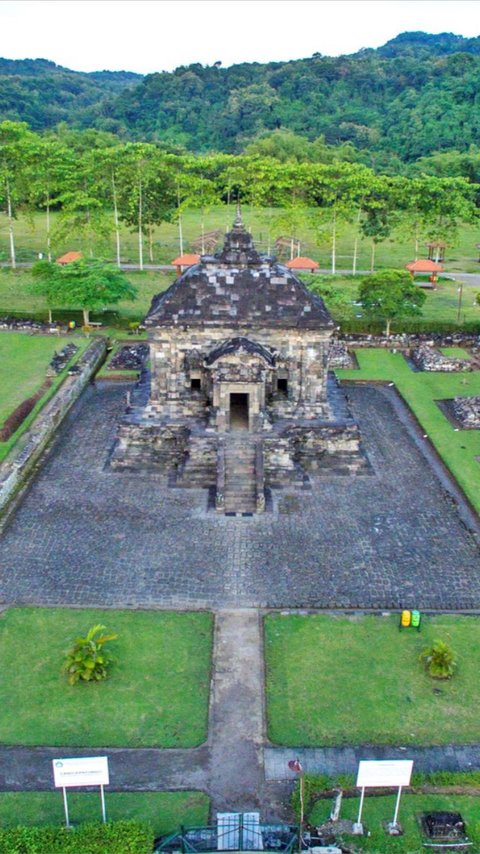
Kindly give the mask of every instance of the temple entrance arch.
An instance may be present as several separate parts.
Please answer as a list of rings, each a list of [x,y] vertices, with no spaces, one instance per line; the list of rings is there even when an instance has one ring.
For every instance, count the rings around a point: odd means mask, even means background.
[[[250,403],[249,402],[250,395],[247,393],[230,392],[230,405],[229,410],[230,416],[229,420],[230,426],[230,431],[248,431],[250,426],[249,407]]]

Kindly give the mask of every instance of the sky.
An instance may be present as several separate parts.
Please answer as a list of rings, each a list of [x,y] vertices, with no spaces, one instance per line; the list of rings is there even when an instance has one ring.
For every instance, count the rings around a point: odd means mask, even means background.
[[[480,0],[0,0],[0,56],[13,59],[45,58],[76,71],[111,70],[127,70],[145,74],[157,71],[169,71],[179,66],[197,62],[207,66],[219,61],[225,66],[243,62],[282,61],[310,56],[316,52],[332,56],[355,52],[363,47],[378,47],[402,31],[450,32],[465,36],[480,35]]]

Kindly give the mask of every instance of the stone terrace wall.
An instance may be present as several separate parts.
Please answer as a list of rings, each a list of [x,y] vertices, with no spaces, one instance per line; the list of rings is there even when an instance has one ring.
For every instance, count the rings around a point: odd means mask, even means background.
[[[393,334],[388,337],[368,334],[346,334],[338,336],[338,341],[353,349],[364,348],[396,348],[400,350],[409,350],[424,344],[431,346],[441,347],[458,346],[470,348],[474,351],[480,351],[480,335],[460,332],[451,334],[437,333],[401,334]]]
[[[106,354],[106,338],[97,338],[90,344],[77,362],[79,372],[66,378],[55,395],[45,406],[21,440],[21,448],[10,455],[0,466],[0,515],[5,509],[19,488],[27,479],[33,467],[38,460],[68,411],[79,396]]]

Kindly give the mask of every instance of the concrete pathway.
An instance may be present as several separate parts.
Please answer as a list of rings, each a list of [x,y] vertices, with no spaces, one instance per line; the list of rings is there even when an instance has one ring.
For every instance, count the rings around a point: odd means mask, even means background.
[[[292,779],[296,776],[288,770],[288,761],[292,758],[299,758],[305,773],[321,773],[333,777],[339,774],[356,774],[360,760],[395,760],[414,759],[414,771],[425,772],[432,772],[440,770],[453,771],[465,771],[480,769],[480,743],[471,745],[452,745],[425,747],[411,746],[367,745],[321,748],[283,748],[265,747],[264,754],[265,778],[269,781]]]
[[[264,682],[263,665],[262,615],[258,610],[227,610],[216,612],[215,637],[209,733],[209,791],[212,796],[212,811],[232,810],[249,811],[259,807],[263,778],[263,745],[265,737],[265,729],[262,686]]]

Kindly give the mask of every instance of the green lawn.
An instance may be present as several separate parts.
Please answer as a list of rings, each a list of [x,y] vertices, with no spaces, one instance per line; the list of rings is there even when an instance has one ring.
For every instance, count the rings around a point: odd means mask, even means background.
[[[134,819],[148,823],[152,826],[156,836],[172,833],[183,824],[188,825],[203,825],[208,823],[209,799],[204,793],[184,791],[180,792],[110,792],[106,786],[105,793],[107,820],[112,821]],[[58,792],[0,792],[0,825],[7,827],[21,826],[65,824],[62,794]],[[76,825],[86,822],[101,821],[100,795],[96,792],[86,792],[70,791],[68,795],[69,818],[72,824]]]
[[[471,360],[471,354],[462,347],[443,347],[439,349],[444,355],[465,360]]]
[[[43,313],[46,320],[47,314],[47,306],[44,298],[32,292],[32,275],[28,269],[19,269],[12,271],[7,268],[0,268],[0,316],[13,312],[32,313]],[[138,289],[138,296],[136,301],[132,302],[127,301],[111,308],[127,320],[141,319],[148,311],[153,296],[167,288],[173,281],[175,277],[174,272],[166,273],[159,271],[127,271],[126,276]],[[79,308],[71,305],[72,312],[65,308],[60,311],[53,311],[53,320],[65,321],[69,319],[75,319],[80,327],[83,321]],[[102,313],[92,312],[92,319],[102,321]]]
[[[395,354],[382,349],[356,350],[360,370],[337,370],[337,376],[343,380],[372,380],[393,381],[412,410],[442,459],[450,470],[476,510],[480,513],[480,464],[476,457],[480,457],[480,430],[462,430],[456,431],[434,401],[461,396],[480,395],[480,370],[469,373],[446,374],[412,371],[401,354]]]
[[[26,333],[4,332],[0,334],[0,360],[1,370],[0,393],[0,426],[22,401],[34,394],[42,385],[45,380],[47,367],[55,350],[59,351],[70,339],[66,337],[31,335]],[[67,368],[59,376],[54,378],[51,386],[45,393],[19,428],[7,442],[0,442],[0,460],[3,459],[22,433],[26,430],[45,403],[53,394],[66,376]],[[87,345],[87,339],[76,337],[75,342],[79,348],[72,361],[76,360]]]
[[[477,272],[480,266],[478,262],[478,225],[463,224],[449,242],[445,266],[446,271],[464,270],[468,272]],[[20,214],[14,225],[19,262],[37,260],[38,252],[46,253],[46,215],[38,212],[31,221]],[[321,267],[330,269],[331,230],[327,219],[319,229],[317,211],[313,210],[297,233],[301,243],[301,254],[310,256],[319,262]],[[249,227],[261,251],[267,251],[270,237],[270,244],[277,236],[288,234],[285,224],[280,221],[284,212],[280,209],[261,209],[243,205],[242,212],[244,222]],[[415,257],[414,238],[400,229],[376,247],[376,267],[403,266]],[[154,263],[169,263],[179,253],[178,226],[174,223],[165,223],[154,229]],[[114,260],[115,252],[114,232],[112,227],[111,239],[106,243],[99,242],[92,247],[82,244],[82,235],[75,235],[54,245],[54,253],[56,257],[73,248],[88,253],[91,247],[95,255]],[[352,224],[339,222],[337,234],[337,269],[351,269],[355,236]],[[204,225],[205,232],[219,229],[224,231],[230,228],[235,217],[235,205],[212,207],[205,212]],[[201,215],[198,210],[190,209],[183,212],[182,219],[185,252],[191,251],[191,241],[201,237]],[[121,226],[121,255],[124,262],[138,263],[138,238],[135,231]],[[358,246],[357,270],[370,269],[371,239],[360,239]],[[8,261],[8,225],[6,217],[0,215],[0,260]],[[144,263],[149,264],[146,240],[144,246]],[[426,245],[420,244],[420,257],[426,257]],[[52,227],[54,231],[58,214],[52,213]]]
[[[440,616],[425,618],[421,634],[414,630],[398,631],[398,616],[335,617],[271,614],[265,620],[267,713],[269,738],[275,743],[291,746],[311,746],[372,743],[391,744],[435,744],[476,742],[480,740],[480,684],[478,677],[480,662],[480,618]],[[419,653],[437,637],[447,642],[457,653],[460,667],[452,680],[439,682],[427,676],[418,660]]]
[[[399,820],[404,830],[404,836],[392,837],[385,833],[382,823],[393,820],[396,796],[366,797],[362,813],[362,822],[371,835],[370,837],[344,837],[346,843],[355,846],[355,851],[375,852],[375,854],[420,854],[430,849],[423,848],[418,818],[422,813],[437,810],[460,812],[467,827],[467,835],[475,844],[466,851],[480,852],[480,797],[461,795],[423,795],[403,794],[400,805]],[[321,800],[316,803],[309,818],[311,824],[316,825],[327,820],[331,806],[331,800]],[[341,818],[354,820],[358,817],[359,802],[358,798],[346,798],[342,801]]]
[[[0,682],[0,744],[45,745],[121,746],[192,747],[206,739],[212,639],[212,618],[210,614],[199,612],[191,613],[18,608],[9,610],[0,615],[0,659],[2,663],[2,678]],[[86,683],[69,686],[61,670],[63,655],[77,635],[82,635],[97,622],[118,634],[118,640],[110,644],[116,660],[108,680],[94,684]]]
[[[355,320],[368,320],[360,306],[355,304],[358,300],[358,290],[361,277],[335,276],[301,275],[302,280],[307,284],[317,285],[322,296],[322,286],[326,289],[323,297],[335,321],[339,323]],[[438,289],[426,292],[426,299],[420,316],[407,319],[409,328],[436,323],[458,325],[458,283],[446,278],[440,278]],[[480,305],[474,300],[480,289],[467,285],[463,290],[463,298],[460,316],[459,331],[465,322],[480,322]],[[402,331],[402,323],[392,323],[392,331]]]

